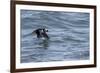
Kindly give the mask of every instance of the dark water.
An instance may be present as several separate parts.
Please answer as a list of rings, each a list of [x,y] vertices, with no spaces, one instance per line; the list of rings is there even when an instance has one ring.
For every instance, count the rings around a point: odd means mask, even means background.
[[[89,13],[70,12],[47,11],[43,11],[21,10],[21,63],[38,62],[42,62],[59,61],[66,61],[81,60],[85,60],[89,59]],[[42,39],[38,39],[35,37],[37,36],[32,34],[32,31],[38,28],[43,28],[43,27],[47,28],[49,30],[48,34],[50,38],[49,40]]]

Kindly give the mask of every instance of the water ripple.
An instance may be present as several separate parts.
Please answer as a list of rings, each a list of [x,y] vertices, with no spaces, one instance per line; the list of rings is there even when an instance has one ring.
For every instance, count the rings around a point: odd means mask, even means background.
[[[48,11],[30,10],[21,10],[21,61],[22,63],[35,62],[41,62],[56,61],[79,60],[85,60],[89,59],[89,19],[89,13],[74,12],[70,12],[52,11]],[[32,34],[33,30],[37,29],[38,28],[42,28],[40,27],[44,27],[48,29],[49,31],[46,33],[48,34],[50,38],[49,40],[37,39],[36,35],[34,35]]]

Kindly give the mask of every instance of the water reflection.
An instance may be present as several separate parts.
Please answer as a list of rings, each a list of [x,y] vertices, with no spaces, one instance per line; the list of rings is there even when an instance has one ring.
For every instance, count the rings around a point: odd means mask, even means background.
[[[46,61],[48,55],[48,50],[47,49],[48,49],[50,44],[49,43],[50,43],[49,40],[46,39],[43,39],[41,42],[39,41],[39,43],[37,43],[38,46],[33,48],[33,53],[30,56],[31,61],[33,61],[33,62],[41,62],[41,61]],[[41,40],[41,39],[38,39],[38,40]],[[34,49],[34,48],[36,48]],[[40,47],[39,47],[40,46]]]
[[[49,45],[49,40],[43,40],[43,47],[44,49],[48,49]]]
[[[43,39],[41,43],[39,43],[39,46],[40,44],[43,49],[48,49],[50,41],[49,43],[49,40],[45,39],[44,40]]]

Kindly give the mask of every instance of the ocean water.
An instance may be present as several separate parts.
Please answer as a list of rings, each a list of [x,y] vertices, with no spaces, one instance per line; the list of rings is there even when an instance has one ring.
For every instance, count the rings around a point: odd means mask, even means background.
[[[21,63],[39,62],[43,62],[60,61],[66,61],[83,60],[88,60],[89,58],[89,15],[90,17],[89,13],[75,12],[71,12],[53,11],[48,11],[30,10],[21,10],[21,18],[20,16],[21,22],[21,49],[20,47],[21,53]],[[32,34],[32,32],[39,28],[44,28],[48,29],[48,31],[47,33],[50,38],[49,40],[45,39],[38,39],[35,34]]]

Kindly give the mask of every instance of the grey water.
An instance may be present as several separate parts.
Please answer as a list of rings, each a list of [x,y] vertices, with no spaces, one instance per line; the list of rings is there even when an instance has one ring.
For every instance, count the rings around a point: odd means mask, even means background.
[[[22,9],[20,13],[21,27],[21,45],[20,49],[21,57],[21,63],[39,62],[44,62],[61,61],[66,61],[83,60],[89,60],[89,22],[90,24],[89,19],[90,15],[89,13],[81,12],[75,12],[53,11],[49,11],[31,10],[24,10]],[[32,32],[39,28],[44,28],[48,29],[48,31],[47,33],[50,38],[51,39],[38,39],[35,34],[32,34]]]

